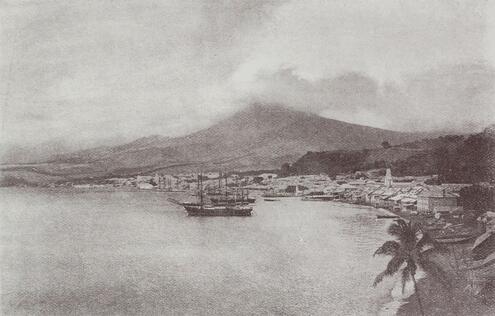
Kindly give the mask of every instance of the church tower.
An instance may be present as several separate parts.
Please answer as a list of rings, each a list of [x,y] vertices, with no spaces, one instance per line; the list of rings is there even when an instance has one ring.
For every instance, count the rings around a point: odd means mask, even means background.
[[[392,186],[393,182],[391,171],[391,169],[389,168],[387,168],[385,178],[384,180],[385,184],[386,187],[389,188]]]

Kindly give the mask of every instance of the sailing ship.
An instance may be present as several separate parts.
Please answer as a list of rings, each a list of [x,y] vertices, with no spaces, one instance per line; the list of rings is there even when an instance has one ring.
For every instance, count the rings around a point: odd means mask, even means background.
[[[256,199],[248,196],[244,194],[244,190],[240,189],[242,193],[238,194],[238,192],[235,192],[233,196],[231,195],[226,195],[228,196],[222,195],[209,197],[212,203],[217,205],[230,204],[250,204],[255,203]]]
[[[236,200],[232,203],[225,202],[220,204],[205,204],[205,199],[203,189],[203,178],[201,174],[198,177],[198,195],[199,201],[195,203],[193,202],[186,202],[182,204],[186,211],[189,216],[251,216],[252,211],[253,207],[249,206],[242,198],[240,202]]]
[[[235,204],[250,204],[255,203],[256,199],[249,196],[249,189],[239,188],[236,181],[234,188],[229,190],[227,177],[226,173],[223,178],[225,181],[225,189],[222,193],[222,175],[219,171],[218,183],[218,187],[215,189],[206,192],[211,202],[216,205]]]

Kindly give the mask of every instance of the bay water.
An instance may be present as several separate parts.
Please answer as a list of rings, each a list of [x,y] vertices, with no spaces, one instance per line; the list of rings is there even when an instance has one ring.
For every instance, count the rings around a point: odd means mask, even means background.
[[[90,191],[67,189],[1,188],[0,192],[1,306],[3,314],[86,315],[359,315],[394,314],[396,305],[391,303],[390,290],[395,281],[388,280],[376,288],[371,287],[374,277],[386,267],[386,258],[373,258],[372,253],[389,237],[385,232],[391,220],[376,220],[377,210],[367,207],[331,202],[310,202],[287,197],[271,203],[258,197],[252,217],[188,217],[182,207],[166,201],[168,197],[181,198],[178,194],[158,192]]]

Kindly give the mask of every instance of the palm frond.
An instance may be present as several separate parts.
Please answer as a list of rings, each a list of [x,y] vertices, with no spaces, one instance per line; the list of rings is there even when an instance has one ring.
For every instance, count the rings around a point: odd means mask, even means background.
[[[402,271],[402,275],[401,279],[402,285],[402,293],[403,295],[405,290],[405,286],[407,282],[410,278],[410,273],[409,266],[406,266]]]
[[[400,255],[396,255],[388,262],[387,267],[384,271],[377,276],[374,281],[373,286],[375,286],[382,281],[385,276],[391,276],[395,274],[400,268],[404,262],[406,258]]]
[[[402,219],[398,219],[388,227],[388,232],[389,234],[396,237],[406,248],[412,248],[416,241],[416,235],[413,227],[411,222],[407,222]]]
[[[391,223],[387,230],[388,234],[389,234],[395,237],[399,237],[402,235],[403,231],[401,226],[397,223]]]
[[[395,256],[398,252],[400,248],[400,244],[396,241],[386,241],[382,246],[377,249],[373,255],[373,256],[380,255],[386,255]]]
[[[426,246],[431,246],[435,248],[435,247],[439,247],[438,243],[426,232],[422,232],[423,234],[422,238],[417,242],[416,246],[419,251],[420,251]]]
[[[373,287],[376,287],[383,279],[386,275],[386,271],[384,271],[382,272],[376,276],[376,277],[373,283]]]
[[[410,228],[411,222],[406,222],[404,219],[400,218],[398,219],[395,220],[395,222],[404,230],[408,230],[406,229]]]
[[[419,232],[424,232],[424,230],[422,224],[418,222],[414,222],[411,227],[411,229],[415,234]]]

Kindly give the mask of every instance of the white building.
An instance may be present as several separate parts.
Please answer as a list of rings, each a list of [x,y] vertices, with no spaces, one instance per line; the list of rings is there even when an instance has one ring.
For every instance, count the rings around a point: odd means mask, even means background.
[[[389,168],[387,168],[385,177],[384,182],[385,182],[385,186],[388,188],[392,187],[393,181],[392,175],[391,173],[391,169]]]

